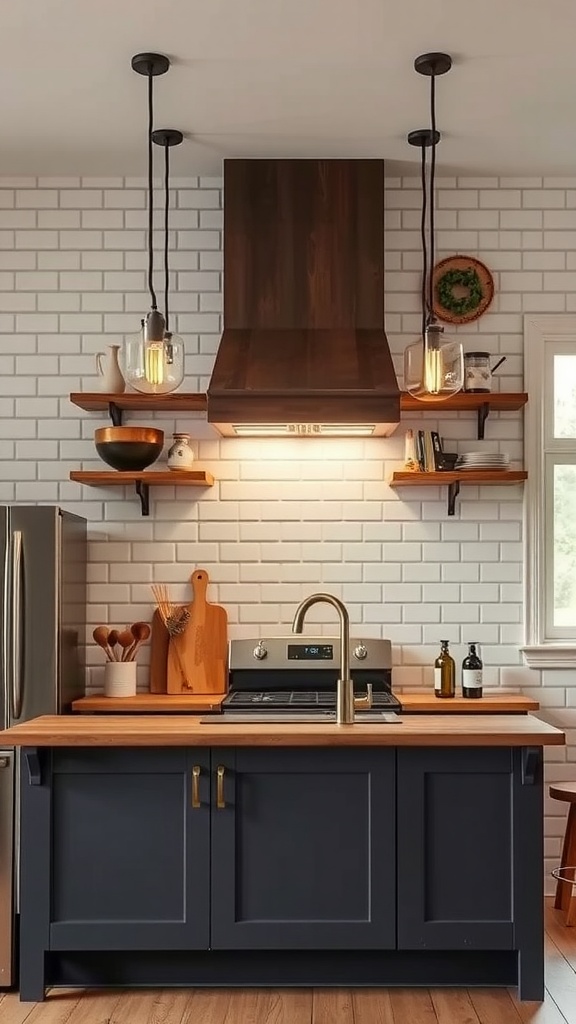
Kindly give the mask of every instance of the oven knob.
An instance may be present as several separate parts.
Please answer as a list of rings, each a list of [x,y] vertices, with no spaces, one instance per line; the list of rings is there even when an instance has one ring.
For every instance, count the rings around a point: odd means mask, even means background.
[[[362,642],[356,646],[353,652],[355,658],[359,660],[364,660],[367,656],[368,652],[366,647]]]
[[[261,640],[253,650],[253,657],[258,660],[262,660],[266,658],[268,653],[265,647],[263,645]]]

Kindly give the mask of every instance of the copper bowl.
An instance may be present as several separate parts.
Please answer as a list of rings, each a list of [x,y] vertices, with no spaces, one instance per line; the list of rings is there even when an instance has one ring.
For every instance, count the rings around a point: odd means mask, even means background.
[[[164,442],[164,431],[148,427],[121,427],[106,427],[95,430],[94,438],[96,449],[100,457],[110,466],[119,471],[140,471],[145,469],[155,461],[162,451]]]

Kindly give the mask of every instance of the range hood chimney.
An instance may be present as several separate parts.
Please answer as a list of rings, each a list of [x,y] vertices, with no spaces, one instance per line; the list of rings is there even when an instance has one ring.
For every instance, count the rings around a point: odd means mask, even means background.
[[[208,420],[225,436],[388,436],[400,421],[399,389],[384,329],[383,267],[384,263],[384,163],[379,160],[225,160],[224,165],[224,329],[208,390]]]

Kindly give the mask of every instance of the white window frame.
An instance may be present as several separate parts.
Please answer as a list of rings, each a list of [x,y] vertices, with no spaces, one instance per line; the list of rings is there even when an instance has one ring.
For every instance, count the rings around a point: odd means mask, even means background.
[[[576,441],[553,438],[552,422],[553,412],[553,379],[551,371],[554,353],[576,354],[576,316],[558,314],[546,316],[524,316],[524,374],[528,400],[525,412],[525,464],[528,474],[525,490],[525,570],[524,574],[525,644],[522,650],[526,664],[535,668],[576,668],[576,632],[570,637],[567,630],[551,626],[550,619],[553,596],[552,574],[546,572],[547,561],[550,557],[553,540],[550,524],[552,488],[550,468],[556,461],[570,463],[576,451]]]

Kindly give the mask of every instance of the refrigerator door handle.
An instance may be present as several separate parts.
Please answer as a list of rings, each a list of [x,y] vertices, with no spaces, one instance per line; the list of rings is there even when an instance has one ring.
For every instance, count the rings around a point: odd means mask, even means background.
[[[22,532],[15,530],[12,535],[11,550],[11,659],[11,701],[12,715],[13,719],[19,719],[22,712],[23,696],[22,688],[23,628],[22,599],[23,595],[22,576]]]

